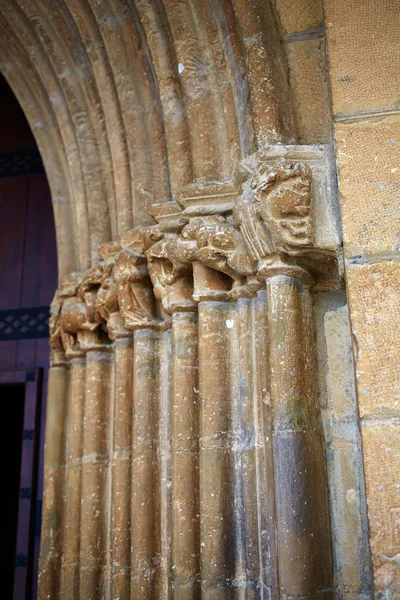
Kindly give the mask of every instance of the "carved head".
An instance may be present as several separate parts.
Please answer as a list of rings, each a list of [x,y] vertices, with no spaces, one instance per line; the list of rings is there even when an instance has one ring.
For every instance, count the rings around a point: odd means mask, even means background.
[[[311,215],[311,185],[312,177],[310,168],[304,164],[287,161],[280,162],[261,168],[256,175],[251,179],[250,188],[253,193],[253,200],[256,211],[268,227],[272,235],[277,249],[290,253],[296,253],[296,247],[302,247],[311,245],[313,240],[313,231]]]
[[[124,249],[129,250],[135,254],[139,255],[143,255],[145,251],[149,249],[153,244],[162,239],[163,235],[159,227],[160,226],[150,226],[131,230],[121,237],[120,242],[120,246]]]
[[[77,296],[79,288],[83,280],[84,273],[71,273],[71,274],[63,278],[56,293],[55,299],[57,296],[62,301],[68,298],[72,298]]]
[[[77,302],[78,291],[83,279],[83,273],[72,273],[62,279],[50,306],[49,332],[50,342],[50,347],[54,350],[62,350],[63,346],[61,338],[62,331],[61,314],[62,309],[67,300],[74,302]]]
[[[108,242],[101,245],[98,250],[98,253],[105,265],[109,265],[114,264],[116,255],[120,252],[122,248],[118,242]]]
[[[116,256],[115,265],[112,272],[115,280],[118,284],[124,284],[126,283],[140,281],[148,275],[146,261],[144,256],[133,252],[127,249],[124,249]]]
[[[204,248],[208,247],[212,248],[216,251],[228,252],[237,250],[238,241],[237,233],[232,226],[226,220],[222,215],[208,215],[203,217],[196,217],[190,220],[183,230],[181,235],[184,239],[196,241],[197,248]]]
[[[101,284],[96,296],[95,309],[102,319],[107,322],[111,313],[117,312],[119,307],[118,303],[117,286],[113,276],[113,265],[111,264],[104,267],[103,275],[101,280]]]
[[[99,256],[103,259],[102,275],[100,285],[96,295],[95,306],[96,311],[104,321],[108,322],[110,315],[111,314],[119,310],[117,290],[117,285],[113,275],[113,271],[117,254],[121,251],[121,246],[116,242],[108,242],[99,247]]]

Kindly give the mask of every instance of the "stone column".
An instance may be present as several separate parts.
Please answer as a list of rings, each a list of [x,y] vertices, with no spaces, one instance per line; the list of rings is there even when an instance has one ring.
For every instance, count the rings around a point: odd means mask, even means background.
[[[199,302],[199,370],[200,408],[200,545],[201,553],[200,558],[202,597],[206,600],[228,599],[232,597],[231,581],[235,571],[235,530],[233,468],[232,455],[230,447],[232,443],[231,428],[231,403],[229,357],[229,326],[232,319],[232,304],[224,302],[205,302]]]
[[[61,567],[65,544],[64,531],[65,499],[65,472],[67,448],[67,428],[69,384],[70,374],[67,362],[63,353],[59,351],[56,356],[52,355],[52,363],[49,372],[44,468],[44,494],[42,518],[41,548],[39,570],[39,582],[38,597],[44,600],[48,600],[59,597],[61,586]]]
[[[148,600],[152,598],[168,598],[169,570],[170,566],[169,551],[170,544],[169,523],[169,449],[169,332],[142,329],[134,332],[134,364],[132,458],[131,535],[132,562],[131,567],[131,600]]]
[[[267,296],[265,290],[260,290],[252,301],[251,319],[252,369],[253,374],[252,383],[252,399],[254,410],[256,488],[257,492],[258,533],[258,542],[260,557],[260,568],[259,575],[261,588],[274,599],[278,597],[278,561],[275,493],[273,457],[273,444],[272,431],[273,413],[271,404],[270,383],[269,338]]]
[[[84,353],[70,360],[70,378],[69,407],[67,457],[66,491],[65,528],[65,549],[63,565],[62,597],[71,600],[79,600],[80,539],[81,511],[82,477],[83,433],[86,379],[85,374],[86,366]]]
[[[131,460],[133,404],[133,335],[128,332],[128,337],[118,337],[115,341],[115,378],[113,430],[112,479],[111,512],[111,577],[112,599],[125,600],[130,600],[130,578],[131,538],[130,534],[131,510]]]
[[[332,568],[330,542],[329,512],[324,441],[317,394],[313,318],[311,299],[307,286],[297,278],[284,275],[277,275],[267,279],[269,331],[270,389],[273,417],[273,446],[278,554],[279,587],[282,595],[312,597],[332,587]]]
[[[109,560],[109,543],[110,527],[109,518],[111,483],[110,460],[112,449],[111,435],[112,431],[113,369],[113,356],[109,348],[88,348],[86,354],[86,393],[84,415],[83,438],[82,477],[80,544],[80,599],[106,597],[110,585]]]
[[[172,584],[173,598],[177,600],[194,600],[200,598],[199,527],[199,422],[200,406],[198,364],[198,322],[197,311],[190,312],[175,312],[172,316],[172,348],[173,352],[172,367],[171,433],[172,477]]]

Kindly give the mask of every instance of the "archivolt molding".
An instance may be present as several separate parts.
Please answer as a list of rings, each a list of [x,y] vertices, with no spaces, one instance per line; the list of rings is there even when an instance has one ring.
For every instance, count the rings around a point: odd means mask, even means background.
[[[164,0],[129,1],[125,2],[86,0],[5,0],[0,6],[0,68],[12,87],[28,118],[43,158],[53,198],[57,234],[60,276],[87,269],[97,261],[98,246],[121,236],[134,227],[150,224],[149,206],[174,199],[189,185],[197,182],[230,180],[238,162],[250,153],[271,143],[287,143],[295,139],[292,112],[288,99],[286,66],[273,10],[267,2]]]
[[[308,163],[282,157],[278,158],[259,153],[240,165],[236,178],[237,194],[233,201],[225,192],[212,196],[212,203],[199,196],[201,202],[194,206],[181,199],[181,206],[168,204],[169,211],[158,212],[158,224],[132,229],[116,241],[100,245],[97,263],[86,271],[71,275],[63,279],[52,304],[51,343],[53,350],[63,350],[68,358],[86,351],[106,348],[116,339],[129,336],[131,331],[150,328],[161,331],[170,325],[169,316],[175,312],[195,310],[198,302],[205,300],[236,300],[240,298],[253,298],[265,285],[265,281],[279,275],[295,278],[312,289],[336,288],[341,285],[335,247],[319,246],[316,240],[313,189],[313,169]]]

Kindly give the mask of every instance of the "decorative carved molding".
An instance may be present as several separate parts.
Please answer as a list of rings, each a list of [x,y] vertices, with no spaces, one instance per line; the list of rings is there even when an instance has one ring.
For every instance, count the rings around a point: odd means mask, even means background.
[[[101,265],[97,265],[83,273],[72,274],[63,280],[55,295],[50,309],[51,315],[49,324],[50,332],[50,347],[56,354],[63,350],[68,358],[75,358],[81,356],[83,352],[94,350],[106,350],[110,340],[100,327],[101,319],[96,310],[96,303],[97,293],[100,287],[103,270]]]
[[[106,325],[109,337],[113,341],[120,338],[129,337],[131,332],[125,326],[124,320],[119,307],[118,292],[118,286],[115,277],[115,258],[121,249],[120,245],[116,242],[111,242],[103,245],[99,248],[99,255],[103,262],[103,270],[99,289],[96,296],[95,305],[96,314]]]
[[[196,302],[208,299],[227,300],[253,296],[264,284],[264,280],[275,275],[290,275],[308,285],[339,285],[338,270],[334,249],[316,247],[312,191],[313,181],[312,168],[304,162],[283,157],[267,157],[260,152],[243,162],[238,172],[235,184],[213,185],[214,194],[205,194],[204,187],[198,186],[197,194],[179,202],[184,211],[179,212],[177,203],[169,203],[169,208],[154,208],[153,214],[160,224],[130,230],[119,241],[103,244],[99,249],[99,262],[85,273],[74,274],[63,280],[51,306],[50,341],[53,350],[73,357],[91,349],[102,349],[117,338],[129,336],[132,330],[147,328],[159,329],[168,326],[167,315],[180,311],[195,310]],[[241,189],[233,199],[233,189]]]

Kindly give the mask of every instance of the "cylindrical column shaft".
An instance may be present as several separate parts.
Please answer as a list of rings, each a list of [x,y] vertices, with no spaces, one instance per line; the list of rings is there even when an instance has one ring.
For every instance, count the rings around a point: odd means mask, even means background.
[[[157,541],[156,554],[156,592],[155,597],[161,600],[169,600],[170,596],[171,568],[171,447],[170,443],[171,437],[171,414],[170,410],[171,390],[171,356],[172,350],[170,329],[160,335],[156,345],[159,366],[157,382],[158,421],[157,426],[157,448],[156,485],[160,501],[157,507],[155,536]]]
[[[69,398],[68,441],[66,487],[65,536],[65,549],[63,565],[62,597],[68,600],[79,600],[79,568],[80,534],[81,486],[83,442],[83,424],[85,393],[85,358],[76,358],[71,361],[70,389]]]
[[[46,427],[44,478],[44,494],[42,518],[41,547],[39,571],[39,582],[38,599],[43,600],[52,600],[60,597],[61,579],[61,564],[64,545],[65,474],[66,456],[66,436],[68,409],[69,368],[62,366],[51,367],[49,374]]]
[[[281,593],[290,596],[313,596],[321,590],[329,590],[332,583],[329,518],[324,442],[317,397],[312,305],[308,289],[297,279],[285,276],[278,276],[267,280],[269,316],[271,399],[274,413],[273,430],[273,443],[278,547],[279,581]]]
[[[170,502],[168,489],[170,476],[168,468],[169,458],[168,442],[169,434],[169,416],[168,401],[170,389],[168,372],[169,336],[168,332],[162,333],[144,329],[134,333],[134,392],[132,450],[131,541],[131,600],[140,600],[163,599],[168,597],[169,573],[169,553],[170,539],[168,518]]]
[[[128,338],[116,339],[115,344],[115,379],[113,452],[112,463],[111,550],[112,585],[111,600],[130,600],[130,548],[131,542],[130,535],[131,503],[131,450],[132,428],[133,378],[133,336]]]
[[[109,506],[110,435],[112,428],[112,414],[111,399],[113,387],[112,376],[112,355],[106,352],[88,351],[86,357],[86,392],[84,416],[84,428],[82,470],[82,488],[80,562],[80,600],[84,600],[107,597],[109,584],[108,561]]]
[[[258,519],[258,543],[261,560],[260,569],[260,581],[264,596],[273,600],[278,597],[279,591],[277,542],[276,529],[276,517],[272,430],[273,422],[273,413],[271,403],[270,382],[267,294],[261,290],[252,301],[252,316],[251,321],[252,337],[253,377],[252,383],[255,424],[256,465],[257,475],[256,491]],[[247,493],[252,494],[249,489]]]
[[[172,382],[171,432],[172,472],[172,553],[173,575],[172,589],[174,600],[198,600],[201,594],[200,577],[199,500],[199,408],[198,357],[198,323],[197,312],[179,312],[172,316],[173,355]]]
[[[200,406],[200,541],[201,557],[200,561],[202,593],[202,600],[226,600],[232,598],[232,589],[229,585],[234,571],[235,525],[233,498],[233,480],[232,459],[229,444],[231,398],[229,376],[229,363],[227,359],[229,348],[229,333],[232,321],[232,305],[218,302],[200,302],[199,307],[199,368]]]
[[[234,443],[233,451],[235,483],[234,488],[235,517],[235,579],[242,582],[235,598],[263,597],[269,593],[270,581],[268,531],[270,527],[271,506],[268,501],[268,488],[270,484],[267,461],[270,453],[268,433],[265,428],[264,415],[267,386],[266,376],[265,336],[267,320],[266,316],[265,303],[244,299],[240,299],[236,304],[236,317],[231,342],[232,430]],[[273,478],[271,487],[273,492]]]

